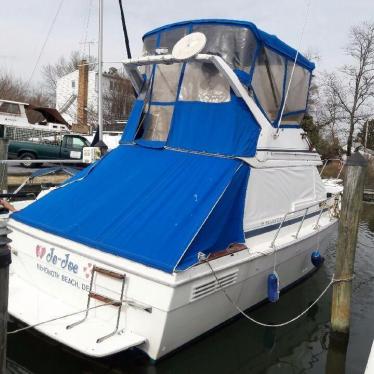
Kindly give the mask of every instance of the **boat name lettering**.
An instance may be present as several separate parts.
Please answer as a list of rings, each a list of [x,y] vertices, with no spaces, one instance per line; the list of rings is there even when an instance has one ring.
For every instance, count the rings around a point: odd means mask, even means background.
[[[282,220],[282,218],[274,218],[276,219],[271,219],[263,221],[260,223],[259,227],[266,226],[271,224],[280,223]]]
[[[53,247],[49,249],[49,253],[46,256],[46,260],[48,263],[52,263],[53,265],[57,265],[59,264],[62,269],[66,269],[71,272],[72,272],[77,275],[79,269],[78,264],[74,263],[70,258],[70,254],[66,254],[62,257],[58,257],[55,253],[55,247],[54,249]]]

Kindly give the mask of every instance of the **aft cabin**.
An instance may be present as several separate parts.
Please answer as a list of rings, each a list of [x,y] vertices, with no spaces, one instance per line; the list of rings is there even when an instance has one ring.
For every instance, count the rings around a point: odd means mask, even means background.
[[[320,163],[319,154],[309,151],[309,144],[301,135],[300,122],[306,110],[309,85],[314,64],[275,37],[259,30],[254,24],[248,22],[217,20],[199,20],[168,25],[145,34],[143,56],[125,61],[125,68],[138,96],[119,146],[99,161],[81,172],[71,183],[67,183],[12,217],[17,220],[40,229],[102,251],[170,273],[185,270],[199,263],[199,252],[208,255],[221,251],[233,243],[245,243],[250,246],[251,230],[278,222],[285,213],[326,198],[326,194],[315,166]],[[173,50],[178,41],[197,32],[203,34],[204,43],[199,50],[188,58],[178,58]],[[80,201],[73,211],[68,207],[71,201]],[[278,124],[283,135],[277,137]],[[108,201],[115,201],[108,211]]]

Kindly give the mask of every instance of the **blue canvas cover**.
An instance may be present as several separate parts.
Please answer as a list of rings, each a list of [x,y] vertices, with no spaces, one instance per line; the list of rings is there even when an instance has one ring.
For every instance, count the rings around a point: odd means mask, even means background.
[[[228,156],[237,155],[244,157],[251,157],[255,155],[260,131],[260,127],[250,111],[242,99],[232,94],[230,102],[217,104],[213,103],[189,102],[180,101],[176,103],[171,128],[167,145],[171,147],[205,152],[215,154],[219,154]]]
[[[163,149],[154,149],[144,148],[137,145],[121,145],[95,164],[76,175],[59,188],[22,210],[13,214],[12,218],[23,223],[74,241],[171,273],[176,269],[183,270],[197,262],[197,254],[200,250],[208,254],[225,248],[232,242],[244,242],[243,225],[243,210],[249,167],[239,160],[180,152]]]
[[[148,142],[134,139],[142,111],[144,102],[140,100],[136,100],[124,133],[121,140],[121,144],[127,144],[136,142],[137,144],[154,148],[161,148],[165,146],[172,148],[179,149],[231,156],[251,157],[255,155],[258,140],[260,132],[260,127],[250,111],[242,99],[232,94],[230,102],[217,104],[213,103],[189,102],[177,101],[175,105],[169,137],[166,142]]]
[[[277,52],[293,60],[297,57],[297,64],[311,71],[315,68],[315,65],[300,53],[297,54],[297,50],[296,50],[282,41],[276,36],[265,32],[259,29],[254,23],[246,21],[222,19],[198,19],[194,20],[184,21],[166,25],[163,26],[148,32],[143,36],[143,40],[148,37],[159,33],[165,31],[178,28],[182,26],[207,25],[205,24],[230,25],[244,27],[250,29],[254,34],[258,41]]]

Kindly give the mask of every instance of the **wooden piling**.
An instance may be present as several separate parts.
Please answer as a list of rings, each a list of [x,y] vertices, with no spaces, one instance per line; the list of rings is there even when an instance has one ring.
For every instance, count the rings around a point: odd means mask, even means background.
[[[0,163],[0,192],[3,193],[7,191],[7,164],[3,163]],[[4,130],[0,130],[0,160],[7,160],[8,152],[8,140],[2,137],[1,136],[1,131],[5,131]]]
[[[9,240],[7,236],[8,231],[6,221],[0,221],[0,374],[6,374],[6,358],[7,336],[8,306],[9,275],[9,266],[11,262],[11,253],[8,244]],[[5,127],[0,125],[0,160],[7,160],[8,142],[4,137],[5,133]],[[7,164],[0,163],[0,192],[7,192]]]
[[[327,355],[325,370],[325,374],[345,374],[345,368],[346,356],[349,340],[349,335],[344,333],[332,332],[329,338],[329,345]]]
[[[11,262],[11,254],[10,250],[8,246],[9,239],[7,237],[7,231],[6,222],[2,221],[0,224],[0,374],[6,374],[6,358],[7,336],[8,305],[9,276],[9,266]]]
[[[350,308],[355,255],[360,212],[361,212],[364,185],[367,168],[367,162],[361,154],[357,153],[348,158],[346,165],[346,172],[339,225],[338,236],[336,251],[336,262],[335,279],[346,280],[334,283],[333,288],[332,308],[331,317],[331,327],[334,332],[349,333]]]

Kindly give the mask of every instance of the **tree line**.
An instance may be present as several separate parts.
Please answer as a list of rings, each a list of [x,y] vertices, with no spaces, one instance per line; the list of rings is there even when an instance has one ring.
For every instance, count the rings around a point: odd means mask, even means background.
[[[308,112],[303,119],[302,126],[309,136],[315,147],[324,158],[330,158],[338,156],[343,152],[342,146],[346,146],[344,151],[349,155],[354,151],[354,143],[358,142],[364,145],[365,139],[367,148],[374,149],[374,139],[373,135],[374,129],[374,23],[364,22],[351,28],[348,37],[347,43],[344,47],[344,51],[350,61],[331,72],[325,72],[313,77]]]

